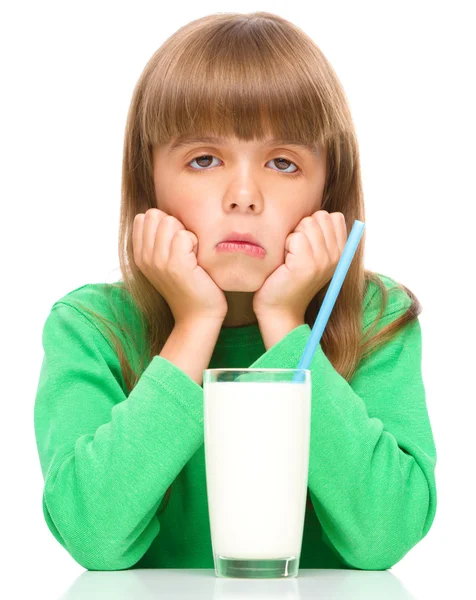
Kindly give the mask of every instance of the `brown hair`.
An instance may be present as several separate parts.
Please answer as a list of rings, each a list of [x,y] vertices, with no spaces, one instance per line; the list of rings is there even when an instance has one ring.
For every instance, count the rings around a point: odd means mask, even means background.
[[[134,370],[112,326],[107,328],[118,355],[126,388],[130,392],[153,357],[159,354],[174,326],[173,316],[166,301],[136,266],[133,257],[132,234],[134,216],[156,206],[153,178],[152,147],[191,133],[200,135],[235,136],[243,140],[262,139],[269,134],[279,138],[322,144],[327,150],[327,173],[321,208],[330,212],[343,212],[349,233],[355,220],[365,220],[359,153],[354,127],[344,92],[332,67],[314,42],[297,26],[275,14],[260,11],[251,13],[219,13],[203,17],[186,24],[164,42],[147,63],[134,90],[126,124],[122,172],[122,194],[119,235],[119,255],[123,286],[142,315],[146,340],[138,368]],[[376,273],[364,269],[363,261],[365,241],[365,230],[321,339],[322,348],[337,372],[349,382],[360,361],[396,334],[398,330],[418,316],[422,308],[415,296],[401,283],[395,287],[410,296],[410,306],[404,314],[371,336],[385,309],[389,292]],[[380,288],[381,309],[374,322],[362,335],[362,305],[370,281]],[[312,327],[328,287],[328,283],[311,301],[305,313],[305,322]],[[90,313],[106,324],[107,319],[88,309]],[[171,485],[164,496],[166,509],[171,489]]]

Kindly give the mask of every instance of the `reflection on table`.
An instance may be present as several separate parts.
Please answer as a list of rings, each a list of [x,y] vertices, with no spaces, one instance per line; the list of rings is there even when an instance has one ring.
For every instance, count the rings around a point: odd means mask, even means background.
[[[417,600],[405,588],[398,578],[388,571],[370,571],[327,569],[301,569],[297,578],[267,579],[216,578],[214,569],[135,569],[120,571],[86,571],[79,576],[59,600],[89,600],[97,598],[103,600],[129,600],[133,597],[143,600],[177,599],[204,600],[226,600],[241,598],[248,600],[262,599],[277,600],[315,600],[321,598],[327,600],[354,600],[358,597],[367,600]]]

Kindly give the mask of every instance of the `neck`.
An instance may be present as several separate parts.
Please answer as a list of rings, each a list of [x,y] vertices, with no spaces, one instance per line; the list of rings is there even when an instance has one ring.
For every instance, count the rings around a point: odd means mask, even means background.
[[[254,292],[230,292],[224,291],[228,305],[228,311],[222,325],[224,327],[241,327],[258,323],[257,319],[252,307]]]

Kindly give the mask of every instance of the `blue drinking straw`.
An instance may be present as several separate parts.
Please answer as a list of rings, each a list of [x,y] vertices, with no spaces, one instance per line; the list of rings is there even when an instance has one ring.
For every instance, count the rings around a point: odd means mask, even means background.
[[[324,330],[341,288],[346,275],[363,233],[365,225],[362,221],[355,220],[351,231],[349,235],[342,254],[335,271],[314,324],[309,338],[297,368],[300,369],[308,369],[319,343]],[[304,373],[296,372],[292,381],[304,381]]]

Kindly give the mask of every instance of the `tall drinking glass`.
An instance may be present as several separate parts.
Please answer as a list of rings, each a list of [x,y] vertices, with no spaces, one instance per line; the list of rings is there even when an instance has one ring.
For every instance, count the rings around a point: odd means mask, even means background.
[[[307,369],[258,369],[217,368],[203,370],[204,407],[204,440],[207,494],[215,572],[217,577],[255,578],[297,577],[302,543],[307,491],[310,440],[311,372]]]

